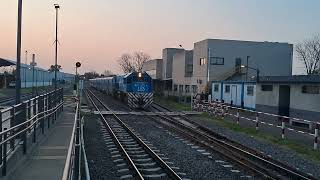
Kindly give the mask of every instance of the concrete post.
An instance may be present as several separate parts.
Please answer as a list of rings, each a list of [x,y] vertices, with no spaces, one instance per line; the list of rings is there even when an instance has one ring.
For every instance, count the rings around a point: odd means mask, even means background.
[[[2,176],[6,176],[7,162],[7,142],[2,145],[3,147],[3,151],[1,152],[2,154]],[[4,133],[4,139],[2,140],[6,141],[7,137],[7,133]],[[4,131],[8,130],[6,129],[8,128],[4,128]]]
[[[237,116],[236,114],[237,118],[237,124],[239,124],[240,116],[239,109],[237,109]]]
[[[283,118],[282,121],[282,127],[281,125],[282,133],[282,139],[286,138],[285,137],[285,122]]]
[[[259,129],[259,115],[257,111],[256,116],[256,131],[260,130]]]
[[[316,124],[316,126],[314,136],[314,150],[316,150],[318,145],[318,141],[319,131],[319,126],[320,124]]]

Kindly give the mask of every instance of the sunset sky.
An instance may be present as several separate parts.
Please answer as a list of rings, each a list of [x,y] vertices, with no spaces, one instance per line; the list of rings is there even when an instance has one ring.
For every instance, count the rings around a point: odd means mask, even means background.
[[[123,53],[138,51],[143,51],[150,54],[152,58],[161,58],[162,49],[168,47],[177,47],[180,43],[187,49],[192,49],[194,42],[209,38],[237,39],[242,40],[289,42],[294,44],[320,32],[320,9],[320,0],[63,0],[23,0],[22,62],[25,61],[24,50],[37,54],[37,61],[40,66],[47,68],[54,62],[54,43],[55,12],[53,4],[57,3],[61,4],[59,30],[59,62],[65,72],[74,72],[74,65],[77,60],[82,62],[83,66],[81,72],[94,70],[100,72],[107,69],[116,72],[121,72],[115,60]],[[0,57],[15,60],[16,56],[16,38],[17,0],[1,0],[0,11]],[[300,65],[296,62],[294,72],[299,73],[303,71]]]

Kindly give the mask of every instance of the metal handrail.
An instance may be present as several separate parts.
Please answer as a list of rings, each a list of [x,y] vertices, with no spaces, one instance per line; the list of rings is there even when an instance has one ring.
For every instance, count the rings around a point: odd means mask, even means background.
[[[8,157],[12,156],[12,154],[16,152],[15,149],[17,145],[16,141],[21,134],[20,141],[24,142],[22,143],[23,150],[23,154],[26,154],[27,150],[27,139],[31,132],[33,132],[33,142],[36,142],[36,136],[37,138],[36,130],[41,124],[42,133],[44,133],[44,119],[48,117],[52,117],[52,121],[56,120],[57,115],[63,107],[63,89],[61,88],[51,92],[44,95],[41,95],[13,106],[4,110],[0,110],[0,162],[2,169],[2,175],[5,176],[7,170],[6,164]],[[5,122],[10,121],[9,128],[5,128],[2,132],[3,123],[7,123]],[[7,145],[10,141],[10,148],[7,152]],[[48,129],[50,123],[48,118]],[[2,118],[4,114],[6,117]]]
[[[72,159],[73,153],[75,146],[75,136],[77,123],[79,112],[79,103],[77,103],[76,107],[76,111],[73,126],[72,133],[69,145],[66,161],[64,169],[63,174],[62,180],[69,180],[72,175],[72,173],[70,173],[70,167],[71,169],[73,165],[72,163]]]
[[[83,124],[82,122],[84,121],[81,121],[81,144],[82,148],[81,146],[83,152],[84,162],[85,174],[86,180],[90,180],[90,174],[89,170],[88,163],[87,159],[86,154],[84,143],[83,130]]]
[[[6,139],[0,142],[0,146],[13,139],[17,136],[24,132],[28,130],[41,120],[41,119],[46,118],[46,117],[51,115],[57,111],[63,104],[63,102],[58,105],[58,106],[51,109],[47,111],[43,112],[41,112],[35,115],[30,119],[29,120],[15,126],[10,128],[10,129],[5,130],[0,133],[0,137],[6,133],[13,131],[13,130],[18,128],[24,125],[29,123],[30,122],[35,118],[40,115],[44,113],[52,110],[55,109],[55,110],[48,114],[47,114],[33,122],[33,123],[22,130],[18,132],[17,132],[11,136],[10,136]]]

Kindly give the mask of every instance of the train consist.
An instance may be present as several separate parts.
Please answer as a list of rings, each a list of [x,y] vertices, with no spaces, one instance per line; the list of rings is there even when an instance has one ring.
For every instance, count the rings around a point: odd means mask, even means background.
[[[152,82],[152,78],[146,73],[137,72],[134,72],[123,75],[118,75],[110,77],[91,79],[89,84],[96,89],[104,92],[109,95],[120,98],[121,100],[126,101],[131,108],[140,108],[145,109],[149,107],[153,102]]]

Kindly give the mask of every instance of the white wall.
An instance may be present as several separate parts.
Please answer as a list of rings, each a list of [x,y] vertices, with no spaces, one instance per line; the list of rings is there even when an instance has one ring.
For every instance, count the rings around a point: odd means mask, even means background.
[[[302,93],[302,86],[305,85],[309,85],[307,84],[300,84],[294,85],[293,83],[290,87],[290,108],[298,109],[303,110],[309,111],[320,112],[320,94],[310,94]],[[311,85],[313,84],[308,84]],[[320,116],[319,119],[320,121]]]
[[[212,91],[212,100],[214,100],[219,99],[217,100],[221,101],[221,83],[219,82],[215,82],[217,83],[212,83],[212,89],[211,87]],[[214,87],[215,85],[219,85],[217,86],[219,87],[217,92],[214,91]]]
[[[292,75],[292,63],[293,45],[286,43],[257,42],[243,41],[227,40],[211,39],[202,41],[194,43],[194,54],[193,63],[194,67],[193,69],[195,78],[202,80],[203,84],[198,84],[199,88],[199,91],[203,91],[205,87],[207,80],[207,69],[208,61],[206,65],[200,66],[200,58],[204,58],[208,59],[208,51],[210,47],[210,57],[219,57],[224,58],[224,65],[210,65],[209,68],[210,80],[215,81],[226,80],[222,78],[229,76],[230,72],[235,71],[235,61],[237,57],[242,59],[242,64],[246,65],[247,56],[250,56],[249,61],[249,66],[255,68],[260,68],[260,76],[274,76],[278,75],[281,76],[285,76]],[[256,71],[248,69],[249,77],[256,76]],[[241,72],[245,72],[245,67]]]
[[[277,84],[270,84],[267,83],[263,84],[259,84],[257,85],[256,94],[256,104],[258,104],[262,105],[278,107],[279,101],[279,85]],[[261,89],[261,85],[273,85],[273,90],[271,91],[262,91]]]
[[[244,87],[244,105],[245,107],[254,108],[255,110],[256,106],[256,85],[250,84],[245,84]],[[253,96],[248,95],[247,88],[249,86],[253,86],[254,92],[253,91]]]

